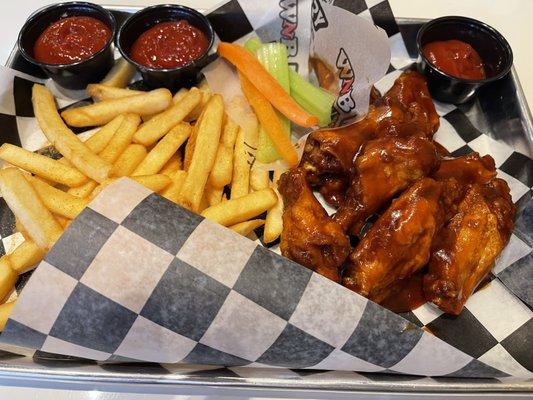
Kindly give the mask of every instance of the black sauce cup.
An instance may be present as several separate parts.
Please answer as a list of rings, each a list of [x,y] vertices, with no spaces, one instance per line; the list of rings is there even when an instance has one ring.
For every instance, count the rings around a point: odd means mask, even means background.
[[[206,17],[196,10],[184,6],[167,4],[148,7],[139,11],[126,20],[119,30],[117,36],[117,47],[124,58],[139,70],[147,87],[151,89],[163,87],[174,90],[180,87],[193,85],[197,79],[199,71],[209,62],[209,53],[214,41],[214,31]],[[131,47],[140,35],[158,23],[179,20],[185,20],[203,32],[208,40],[208,48],[200,57],[180,67],[167,69],[161,68],[152,68],[136,62],[130,56]]]
[[[474,97],[478,89],[485,84],[501,79],[509,72],[513,63],[513,55],[511,47],[504,37],[497,30],[482,22],[471,18],[456,16],[448,16],[432,20],[422,26],[417,35],[418,63],[418,69],[428,78],[428,86],[431,94],[435,99],[445,102],[457,104],[465,103]],[[452,38],[470,44],[479,54],[485,66],[486,78],[481,80],[462,79],[445,73],[430,63],[423,53],[423,48],[426,44],[436,41],[451,40]]]
[[[116,30],[116,22],[114,16],[107,10],[98,5],[86,2],[66,2],[48,6],[40,9],[29,17],[19,33],[18,46],[21,53],[26,60],[42,68],[46,74],[61,86],[67,89],[74,90],[84,89],[88,84],[101,81],[114,64],[113,43]],[[111,31],[110,37],[103,48],[89,58],[77,62],[66,64],[50,64],[37,61],[33,56],[33,47],[41,33],[49,26],[60,19],[72,16],[89,16],[101,21],[109,27]]]

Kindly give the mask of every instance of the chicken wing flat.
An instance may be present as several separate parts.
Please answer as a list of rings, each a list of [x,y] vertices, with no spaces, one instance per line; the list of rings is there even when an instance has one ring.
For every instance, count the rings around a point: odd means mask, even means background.
[[[354,171],[351,184],[347,192],[345,200],[340,206],[334,218],[345,230],[357,234],[368,217],[382,208],[395,196],[405,189],[418,179],[429,174],[438,168],[439,160],[435,147],[432,142],[422,137],[414,136],[410,137],[385,137],[367,142],[360,154],[355,159]]]
[[[350,250],[350,244],[349,239],[344,233],[339,225],[331,219],[315,197],[307,181],[306,172],[303,168],[296,168],[288,171],[282,175],[279,181],[279,191],[282,195],[284,200],[283,227],[280,246],[283,255],[307,267],[336,282],[340,282],[340,268],[344,262]]]
[[[343,285],[378,303],[384,300],[397,280],[406,278],[427,264],[431,253],[431,245],[435,235],[442,225],[443,215],[439,200],[442,188],[442,184],[430,178],[422,178],[415,183],[398,198],[390,206],[379,218],[350,255],[348,261],[347,269],[343,278]]]
[[[515,208],[509,193],[509,188],[506,182],[500,179],[496,178],[483,185],[476,184],[470,185],[466,195],[459,205],[457,213],[441,231],[436,239],[429,265],[429,272],[424,278],[424,291],[427,299],[435,304],[445,312],[458,315],[461,311],[466,301],[478,285],[487,275],[492,268],[495,260],[509,240],[513,227]]]
[[[476,184],[483,185],[489,182],[496,177],[496,170],[495,163],[492,157],[488,155],[482,157],[477,153],[474,152],[467,155],[455,158],[446,158],[442,159],[439,169],[432,174],[432,178],[444,183],[442,200],[447,214],[446,220],[452,218],[458,211],[458,207],[471,185]]]

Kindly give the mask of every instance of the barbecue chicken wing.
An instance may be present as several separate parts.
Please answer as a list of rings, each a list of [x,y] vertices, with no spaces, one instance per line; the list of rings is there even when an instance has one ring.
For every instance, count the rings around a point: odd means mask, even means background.
[[[366,219],[390,202],[393,197],[400,193],[418,179],[429,174],[438,168],[439,160],[435,147],[432,142],[422,137],[414,136],[410,137],[385,137],[367,142],[360,154],[355,158],[354,171],[351,184],[347,192],[345,201],[340,206],[334,218],[345,230],[357,235]]]
[[[461,311],[466,301],[478,285],[487,275],[494,265],[495,258],[499,255],[509,240],[513,227],[515,208],[509,193],[509,188],[506,182],[500,179],[494,179],[483,185],[477,184],[470,185],[464,198],[459,204],[457,213],[441,231],[436,239],[429,265],[429,272],[424,278],[424,291],[427,299],[435,304],[445,312],[458,315]]]
[[[288,171],[282,175],[279,181],[279,191],[283,197],[285,207],[283,215],[283,229],[280,246],[283,255],[335,281],[340,282],[340,268],[344,262],[350,250],[349,238],[345,235],[340,226],[329,217],[312,192],[306,177],[306,171],[302,168],[296,168]]]
[[[397,280],[406,278],[424,266],[429,260],[431,247],[435,234],[441,228],[443,217],[439,200],[443,184],[429,178],[422,178],[415,183],[398,198],[393,203],[379,218],[350,255],[346,272],[343,278],[343,284],[347,287],[378,303],[385,299]]]

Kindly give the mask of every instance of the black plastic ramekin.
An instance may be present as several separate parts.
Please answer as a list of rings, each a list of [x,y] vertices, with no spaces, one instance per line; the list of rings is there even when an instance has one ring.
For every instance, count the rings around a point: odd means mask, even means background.
[[[152,88],[166,87],[171,90],[194,84],[200,71],[209,60],[208,55],[214,41],[214,31],[207,18],[197,11],[188,7],[177,5],[168,4],[152,6],[142,9],[126,20],[119,30],[117,36],[117,47],[124,58],[139,70],[147,87]],[[198,58],[178,68],[164,69],[152,68],[138,63],[131,59],[130,50],[136,39],[143,33],[158,23],[179,20],[186,20],[205,34],[209,44],[204,54]]]
[[[88,84],[100,81],[112,67],[114,62],[113,43],[116,31],[116,22],[114,16],[107,10],[98,5],[86,2],[66,2],[48,6],[40,9],[30,16],[20,31],[18,39],[18,47],[24,58],[43,69],[47,75],[64,88],[74,90],[84,89]],[[111,31],[111,35],[105,46],[99,51],[87,59],[68,64],[51,64],[39,62],[33,58],[33,47],[40,34],[49,26],[60,19],[72,16],[88,16],[98,19],[107,25]]]
[[[465,103],[474,97],[478,88],[486,84],[497,80],[507,75],[513,64],[513,55],[511,47],[504,37],[497,30],[482,22],[471,18],[456,16],[448,16],[432,20],[422,26],[417,35],[418,63],[418,70],[427,76],[430,93],[435,99],[445,102],[457,104]],[[451,40],[452,38],[469,44],[478,52],[484,64],[486,75],[486,79],[476,80],[462,79],[448,74],[440,70],[428,61],[422,50],[426,44],[436,41]]]

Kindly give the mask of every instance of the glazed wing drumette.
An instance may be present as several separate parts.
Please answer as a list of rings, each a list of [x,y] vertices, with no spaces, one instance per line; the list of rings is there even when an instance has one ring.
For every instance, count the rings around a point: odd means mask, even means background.
[[[408,71],[403,73],[397,78],[392,87],[381,99],[376,102],[376,106],[386,105],[392,108],[398,108],[402,110],[404,114],[409,114],[409,120],[416,121],[427,137],[431,138],[438,128],[440,123],[440,119],[437,113],[432,99],[427,86],[426,79],[423,75],[415,71]]]
[[[429,174],[438,168],[439,160],[435,147],[432,142],[424,138],[416,136],[408,137],[393,137],[389,136],[367,142],[355,160],[351,184],[347,192],[345,200],[340,206],[334,218],[345,230],[357,235],[366,219],[389,203],[392,198],[403,191],[418,179]]]
[[[306,177],[306,171],[302,168],[296,168],[288,171],[281,176],[279,183],[279,191],[282,195],[284,200],[283,227],[280,246],[283,255],[309,268],[334,281],[340,282],[340,268],[344,262],[350,250],[349,238],[345,235],[340,226],[330,218],[313,194]]]
[[[422,178],[415,183],[398,198],[394,200],[390,207],[382,214],[350,255],[346,272],[343,278],[343,285],[378,303],[384,300],[392,289],[397,280],[406,278],[427,264],[430,257],[432,243],[436,233],[442,225],[443,215],[439,200],[441,194],[442,184],[430,178]]]
[[[461,311],[466,301],[478,285],[487,275],[494,265],[495,258],[499,255],[509,240],[513,227],[515,208],[509,193],[509,188],[506,182],[500,179],[496,178],[483,185],[476,184],[470,185],[464,198],[458,206],[458,212],[440,232],[434,246],[429,265],[429,272],[424,278],[424,290],[427,300],[432,302],[445,312],[458,315]]]

